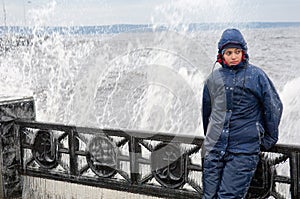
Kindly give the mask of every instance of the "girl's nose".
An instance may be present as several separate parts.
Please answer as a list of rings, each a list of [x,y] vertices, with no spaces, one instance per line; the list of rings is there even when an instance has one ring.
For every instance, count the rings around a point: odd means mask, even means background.
[[[237,54],[236,53],[232,53],[231,57],[232,59],[236,59],[237,58]]]

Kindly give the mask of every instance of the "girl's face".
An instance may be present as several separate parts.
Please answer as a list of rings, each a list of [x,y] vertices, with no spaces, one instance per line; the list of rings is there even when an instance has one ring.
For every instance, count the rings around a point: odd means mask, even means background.
[[[226,49],[223,56],[225,61],[225,64],[229,65],[227,66],[231,66],[238,65],[242,60],[242,58],[243,54],[241,49],[235,48],[230,48]]]

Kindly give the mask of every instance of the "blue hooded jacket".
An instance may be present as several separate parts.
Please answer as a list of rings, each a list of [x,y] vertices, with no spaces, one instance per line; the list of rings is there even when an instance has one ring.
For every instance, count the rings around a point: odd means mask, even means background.
[[[263,70],[255,66],[248,63],[247,45],[241,33],[236,29],[228,29],[224,31],[218,44],[219,54],[226,45],[231,44],[237,44],[241,46],[245,56],[240,64],[228,67],[224,62],[221,62],[222,67],[214,70],[206,80],[203,91],[202,114],[204,133],[206,137],[204,143],[205,151],[219,151],[217,152],[228,151],[234,153],[239,153],[250,154],[259,153],[261,147],[268,149],[272,147],[278,140],[278,128],[282,113],[282,104],[278,94],[273,84]]]

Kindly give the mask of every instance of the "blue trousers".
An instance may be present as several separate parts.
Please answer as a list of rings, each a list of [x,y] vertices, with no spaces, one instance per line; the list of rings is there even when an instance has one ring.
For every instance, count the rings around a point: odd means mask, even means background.
[[[211,152],[204,157],[203,166],[203,195],[202,199],[240,199],[244,198],[249,188],[251,181],[256,169],[259,159],[259,154],[240,154],[213,152]]]

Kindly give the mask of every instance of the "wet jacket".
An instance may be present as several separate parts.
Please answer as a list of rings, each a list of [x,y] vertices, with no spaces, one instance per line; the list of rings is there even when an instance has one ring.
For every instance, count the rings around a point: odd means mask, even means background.
[[[258,153],[261,147],[268,149],[272,147],[278,140],[278,128],[282,112],[282,104],[273,84],[266,74],[259,68],[250,64],[245,60],[238,65],[230,67],[223,63],[221,68],[215,69],[206,80],[203,91],[202,114],[204,133],[206,137],[204,143],[206,151],[228,151],[234,153],[242,153],[251,154]],[[219,46],[223,45],[220,39]],[[225,37],[224,41],[228,42]]]

